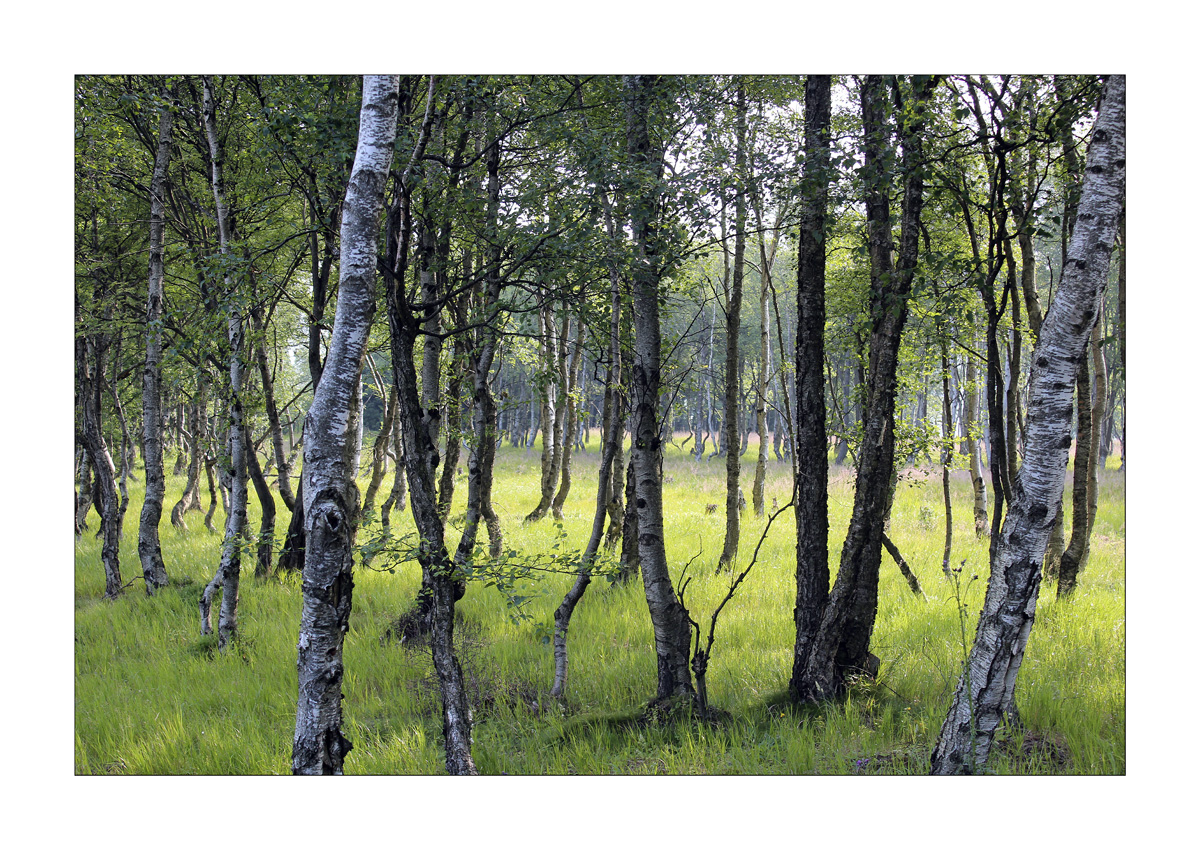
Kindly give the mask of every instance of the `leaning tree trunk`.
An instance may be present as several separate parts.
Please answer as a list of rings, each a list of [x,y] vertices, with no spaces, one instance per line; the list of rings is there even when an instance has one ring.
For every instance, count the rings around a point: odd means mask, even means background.
[[[1032,359],[1024,461],[1014,485],[1014,497],[1000,535],[974,643],[930,760],[933,774],[975,773],[985,766],[995,734],[1011,702],[1036,610],[1044,552],[1062,494],[1070,444],[1071,393],[1081,360],[1086,357],[1087,340],[1100,309],[1124,193],[1125,173],[1125,77],[1113,76],[1106,81],[1088,155],[1078,215],[1059,289],[1046,315]]]
[[[626,115],[630,179],[641,191],[629,193],[634,255],[631,265],[635,338],[635,351],[632,367],[632,462],[635,478],[638,551],[646,596],[654,633],[657,659],[657,699],[693,694],[689,661],[691,635],[688,614],[676,594],[668,569],[665,548],[662,498],[662,433],[658,412],[661,371],[661,335],[658,298],[660,277],[656,225],[659,192],[641,187],[657,185],[663,173],[663,151],[651,147],[649,115],[657,79],[629,75],[623,79],[623,97]]]
[[[1097,414],[1103,410],[1103,398],[1093,398],[1091,364],[1087,356],[1080,360],[1077,378],[1077,425],[1073,475],[1071,537],[1059,562],[1057,596],[1061,599],[1069,597],[1075,589],[1079,574],[1086,566],[1090,553],[1090,540],[1095,513],[1098,477],[1096,468],[1099,444],[1099,424]],[[1099,323],[1092,328],[1092,358],[1097,359],[1102,368],[1103,362],[1099,355]],[[1102,389],[1103,377],[1102,373],[1096,375],[1097,390]]]
[[[250,314],[255,333],[254,355],[258,368],[263,391],[263,400],[276,467],[279,491],[287,509],[291,511],[295,509],[296,497],[291,488],[291,463],[284,450],[282,430],[274,389],[274,382],[267,356],[265,341],[265,328],[259,319],[257,310],[251,310]]]
[[[914,81],[916,103],[913,117],[900,120],[903,145],[902,169],[906,172],[899,257],[893,270],[891,229],[885,165],[884,82],[880,76],[867,76],[862,88],[865,158],[868,175],[867,206],[868,247],[871,260],[871,334],[864,432],[859,454],[853,510],[836,579],[802,675],[793,692],[805,702],[830,698],[843,689],[847,677],[856,670],[874,676],[880,661],[869,651],[878,602],[878,579],[895,449],[894,417],[898,353],[917,261],[919,223],[923,197],[922,109],[932,94],[936,80]]]
[[[93,348],[83,335],[76,337],[75,349],[79,404],[82,420],[76,439],[86,450],[91,460],[94,473],[94,495],[100,516],[102,543],[101,558],[105,574],[105,598],[116,599],[123,591],[120,569],[120,555],[121,529],[118,493],[115,480],[116,470],[103,435],[99,387],[102,380],[102,355],[89,356],[89,349]]]
[[[360,446],[361,372],[375,307],[376,249],[386,181],[390,170],[399,104],[399,78],[395,76],[365,76],[357,151],[343,210],[338,300],[332,336],[321,380],[306,418],[303,478],[305,529],[304,598],[298,645],[299,688],[291,766],[295,774],[340,774],[351,744],[341,733],[341,687],[344,671],[342,653],[351,610],[353,585],[352,560],[358,513],[357,475]]]
[[[444,521],[438,510],[435,475],[440,459],[437,448],[438,411],[422,409],[414,350],[421,328],[405,290],[408,246],[412,231],[410,207],[411,180],[414,165],[419,159],[429,136],[435,81],[431,76],[425,117],[414,153],[399,182],[399,199],[388,212],[387,294],[393,375],[396,385],[410,507],[420,542],[416,555],[424,575],[429,577],[428,594],[423,589],[421,601],[427,613],[431,653],[442,696],[444,745],[447,771],[454,775],[477,773],[471,753],[471,719],[464,675],[453,649],[454,608],[465,587],[446,548]]]
[[[225,290],[231,300],[228,306],[229,375],[230,379],[229,436],[229,465],[226,473],[230,482],[230,498],[220,565],[214,577],[206,587],[200,599],[201,634],[211,634],[211,606],[216,589],[221,588],[222,598],[217,630],[219,647],[223,649],[236,632],[241,545],[246,523],[248,492],[245,454],[247,446],[241,395],[243,379],[242,349],[243,345],[243,324],[231,277],[225,275]],[[225,201],[221,170],[221,154],[215,120],[215,107],[211,78],[204,77],[204,123],[211,159],[212,186],[217,213],[220,252],[223,258],[229,256],[232,234]]]
[[[151,196],[148,295],[146,316],[147,342],[142,392],[143,414],[143,450],[146,478],[145,496],[139,523],[138,547],[147,595],[168,584],[168,580],[160,546],[159,525],[162,517],[165,486],[163,455],[162,400],[162,354],[163,266],[162,249],[166,183],[171,144],[172,116],[169,104],[164,104],[161,110],[158,146],[150,189]]]
[[[826,426],[824,363],[825,287],[825,232],[830,178],[829,161],[831,107],[831,76],[808,76],[805,87],[805,161],[803,179],[804,197],[798,247],[796,369],[797,418],[794,434],[793,458],[796,535],[796,596],[794,612],[796,635],[789,689],[793,695],[799,696],[810,648],[818,630],[828,600],[829,586],[828,545],[828,444]]]
[[[574,610],[590,584],[592,567],[601,542],[605,519],[614,485],[613,478],[614,462],[624,435],[624,410],[619,398],[621,381],[621,347],[620,343],[621,283],[619,270],[614,262],[610,267],[610,308],[609,365],[605,382],[603,447],[598,475],[598,482],[592,532],[582,557],[575,581],[554,613],[554,680],[550,696],[561,699],[565,693],[569,662],[567,637]],[[607,199],[602,195],[610,240],[616,238]]]
[[[256,578],[264,578],[268,576],[272,568],[275,523],[277,510],[274,497],[257,457],[257,450],[251,444],[246,453],[248,474],[252,482],[261,506],[261,518],[256,550],[256,563],[255,572]]]

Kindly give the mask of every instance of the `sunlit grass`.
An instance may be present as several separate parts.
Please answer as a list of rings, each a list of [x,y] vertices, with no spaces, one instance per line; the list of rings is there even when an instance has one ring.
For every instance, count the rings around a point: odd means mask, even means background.
[[[961,667],[960,619],[950,584],[942,575],[942,513],[940,475],[915,474],[899,486],[889,533],[922,582],[925,598],[914,596],[885,552],[873,649],[883,662],[877,682],[856,684],[848,699],[814,708],[793,708],[785,695],[794,635],[794,525],[789,512],[775,522],[752,572],[719,617],[708,678],[710,702],[724,713],[716,723],[647,724],[639,718],[656,685],[653,641],[640,581],[622,587],[598,578],[575,612],[570,635],[571,666],[567,700],[562,707],[548,698],[554,667],[547,636],[571,575],[533,571],[509,591],[531,599],[518,611],[498,589],[473,584],[460,606],[460,654],[476,714],[474,753],[480,772],[518,774],[923,774]],[[117,602],[106,602],[94,513],[90,531],[75,544],[75,769],[80,774],[256,774],[289,772],[296,695],[295,644],[302,596],[296,576],[253,579],[253,563],[243,563],[238,641],[224,654],[199,633],[198,598],[219,562],[220,535],[205,530],[200,513],[189,514],[186,533],[162,522],[163,549],[173,584],[151,600],[142,593],[136,550],[138,486],[134,481],[122,553],[122,575],[130,587]],[[988,767],[999,774],[1123,773],[1125,769],[1125,536],[1124,475],[1105,471],[1091,557],[1073,600],[1060,604],[1045,585],[1016,695],[1025,730],[1000,739]],[[389,626],[412,603],[420,573],[410,561],[393,572],[358,568],[346,647],[345,728],[354,748],[345,762],[348,774],[424,774],[443,772],[439,697],[428,651],[384,638]],[[714,571],[723,540],[723,461],[694,461],[670,446],[664,465],[668,556],[677,580],[687,564],[686,605],[705,631],[731,579]],[[540,565],[550,552],[582,549],[592,521],[598,446],[593,436],[588,452],[575,455],[575,479],[562,522],[520,523],[538,500],[539,451],[505,448],[498,457],[494,498],[507,545]],[[987,542],[974,536],[968,483],[961,472],[954,476],[954,564],[964,563],[966,633],[971,639],[987,580]],[[830,489],[830,570],[835,573],[853,497],[853,476],[834,468]],[[772,459],[768,468],[767,505],[789,499],[788,466]],[[745,567],[766,521],[744,513],[739,570]],[[408,512],[392,517],[397,535],[413,530]],[[459,478],[452,518],[463,511],[466,481]],[[756,447],[742,459],[748,495]],[[169,481],[168,513],[184,482]],[[250,527],[257,531],[258,505],[252,494]],[[280,502],[279,539],[289,516]],[[458,543],[452,522],[446,541]]]

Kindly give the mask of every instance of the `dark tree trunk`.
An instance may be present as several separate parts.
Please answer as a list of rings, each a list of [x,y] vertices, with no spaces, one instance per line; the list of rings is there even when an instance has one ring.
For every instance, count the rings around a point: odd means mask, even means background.
[[[247,452],[247,468],[261,506],[261,517],[256,552],[257,558],[255,572],[256,578],[265,578],[270,574],[273,558],[274,534],[277,509],[273,495],[258,459],[257,452],[251,445]]]
[[[917,260],[919,222],[923,197],[923,111],[936,82],[933,78],[914,79],[914,117],[900,120],[905,180],[899,258],[893,270],[890,215],[887,194],[885,99],[883,78],[871,76],[865,79],[862,90],[867,185],[868,246],[871,259],[871,336],[867,403],[851,521],[844,544],[838,574],[796,692],[801,699],[811,701],[830,698],[843,689],[847,676],[856,671],[874,676],[880,661],[869,651],[877,607],[879,567],[895,448],[894,417],[898,352]]]
[[[826,427],[824,359],[826,219],[830,178],[829,161],[831,107],[831,76],[808,76],[805,89],[805,162],[802,186],[804,196],[798,248],[796,367],[795,480],[794,484],[796,535],[796,596],[794,614],[796,636],[789,689],[795,697],[800,695],[810,649],[823,616],[829,595],[828,538],[828,445]]]

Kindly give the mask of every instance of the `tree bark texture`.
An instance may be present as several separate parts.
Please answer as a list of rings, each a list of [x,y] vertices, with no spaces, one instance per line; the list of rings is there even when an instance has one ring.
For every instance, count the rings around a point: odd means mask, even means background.
[[[799,698],[809,702],[830,698],[843,689],[847,677],[856,671],[874,676],[880,662],[869,652],[878,602],[878,583],[884,525],[886,520],[895,449],[894,414],[899,343],[905,322],[917,257],[919,222],[923,197],[922,108],[932,93],[935,79],[914,80],[916,116],[900,122],[903,151],[902,167],[905,173],[900,252],[895,268],[892,264],[891,218],[888,207],[889,176],[885,165],[887,132],[884,122],[884,80],[868,75],[862,86],[866,175],[868,248],[871,259],[871,334],[864,433],[858,459],[854,504],[836,580],[797,689]]]
[[[1002,528],[973,645],[930,761],[933,774],[975,773],[984,767],[996,732],[1013,697],[1018,673],[1035,615],[1044,553],[1062,494],[1070,446],[1071,398],[1080,362],[1086,355],[1088,336],[1099,312],[1123,201],[1125,178],[1125,78],[1114,74],[1106,80],[1084,172],[1082,194],[1060,286],[1042,324],[1030,372],[1026,452],[1014,489],[1014,498]]]
[[[146,317],[147,341],[142,390],[143,451],[146,476],[145,495],[139,523],[138,548],[147,594],[151,594],[158,588],[166,586],[168,579],[162,555],[159,534],[165,495],[162,413],[162,368],[163,264],[162,250],[166,183],[170,152],[173,121],[169,104],[161,108],[158,144],[150,188],[151,199],[148,292]]]
[[[631,270],[634,307],[635,351],[632,366],[632,460],[635,482],[638,547],[643,582],[654,633],[657,658],[657,699],[693,693],[689,664],[690,628],[686,610],[678,599],[669,572],[664,539],[662,495],[662,439],[658,411],[661,365],[661,335],[658,300],[659,276],[656,224],[659,202],[658,182],[663,170],[663,152],[651,146],[649,110],[659,81],[642,76],[625,76],[623,84],[630,180],[638,190],[629,192],[634,254]]]
[[[332,337],[321,380],[306,419],[303,475],[305,529],[304,598],[298,644],[299,687],[292,760],[294,774],[340,774],[351,745],[341,733],[341,687],[344,671],[342,653],[352,605],[352,557],[358,511],[357,475],[360,442],[354,428],[354,411],[361,393],[361,372],[375,306],[376,247],[383,205],[383,193],[391,164],[399,104],[399,78],[395,76],[365,76],[357,150],[343,210],[338,301]]]
[[[794,613],[796,636],[789,688],[794,695],[799,695],[812,642],[816,636],[829,596],[828,536],[828,445],[826,425],[824,362],[825,288],[825,234],[830,175],[831,76],[808,76],[805,86],[805,162],[802,186],[804,194],[798,246],[796,368],[796,420],[794,426],[796,553],[796,595]]]

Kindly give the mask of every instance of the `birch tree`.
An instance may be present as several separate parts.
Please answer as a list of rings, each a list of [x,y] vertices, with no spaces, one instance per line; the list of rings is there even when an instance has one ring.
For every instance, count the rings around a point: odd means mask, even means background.
[[[1087,356],[1088,338],[1098,317],[1123,205],[1125,178],[1125,77],[1116,74],[1106,80],[1084,172],[1080,203],[1060,285],[1042,324],[1031,367],[1024,461],[1013,484],[1014,496],[995,547],[988,586],[973,645],[931,757],[933,774],[974,773],[984,769],[995,735],[1012,701],[1028,638],[1034,622],[1046,547],[1061,503],[1071,438],[1071,398],[1080,361]]]
[[[211,608],[217,588],[222,594],[217,630],[219,647],[224,648],[236,631],[239,590],[241,547],[247,515],[248,487],[245,453],[247,446],[242,398],[243,370],[242,354],[244,331],[241,309],[234,292],[234,279],[227,265],[231,258],[232,227],[222,179],[222,151],[217,131],[213,79],[205,75],[203,82],[203,122],[210,156],[211,182],[216,211],[220,253],[226,272],[224,276],[229,350],[228,363],[230,385],[228,457],[227,475],[230,482],[230,492],[220,564],[216,573],[203,592],[199,603],[202,635],[212,633]]]
[[[158,144],[150,187],[150,232],[148,294],[146,314],[146,331],[147,339],[142,392],[143,416],[143,449],[146,479],[145,496],[139,524],[138,547],[147,594],[152,594],[155,589],[166,586],[168,579],[163,560],[159,536],[159,524],[162,518],[165,484],[163,463],[162,404],[163,294],[163,242],[165,195],[173,121],[170,102],[164,102],[160,108],[160,120]]]
[[[900,248],[893,266],[887,140],[889,134],[884,122],[886,100],[884,79],[869,75],[863,82],[861,92],[863,115],[868,248],[871,264],[871,334],[863,437],[858,456],[854,503],[837,576],[801,676],[793,676],[792,692],[807,702],[830,698],[844,687],[846,677],[856,670],[874,676],[880,662],[869,650],[877,611],[879,569],[895,456],[895,406],[899,347],[917,262],[918,236],[924,189],[923,162],[924,109],[937,82],[933,77],[914,78],[910,110],[898,116],[903,151],[901,167],[905,173]]]
[[[632,462],[635,480],[638,552],[646,597],[653,627],[657,658],[657,699],[694,694],[689,667],[690,627],[687,612],[677,595],[669,573],[665,549],[662,496],[662,431],[658,410],[661,378],[661,332],[659,314],[660,261],[657,229],[663,166],[663,150],[651,140],[651,108],[662,86],[655,77],[627,76],[623,81],[630,186],[628,194],[634,253],[631,269],[635,339],[631,386]]]
[[[291,767],[296,774],[340,774],[351,744],[341,733],[341,687],[344,671],[342,652],[352,604],[352,559],[359,505],[356,483],[360,446],[355,408],[361,407],[361,372],[375,307],[376,247],[382,213],[384,187],[390,170],[399,108],[399,76],[369,76],[364,79],[358,146],[343,208],[339,273],[339,294],[332,337],[321,380],[306,419],[303,479],[305,529],[304,598],[298,645],[299,688]]]
[[[794,616],[796,631],[790,687],[795,695],[800,691],[811,645],[824,614],[829,592],[828,541],[828,446],[826,426],[824,359],[826,221],[830,176],[831,77],[810,75],[805,82],[805,161],[802,185],[804,193],[798,252],[796,364],[797,417],[795,439],[796,594]]]

